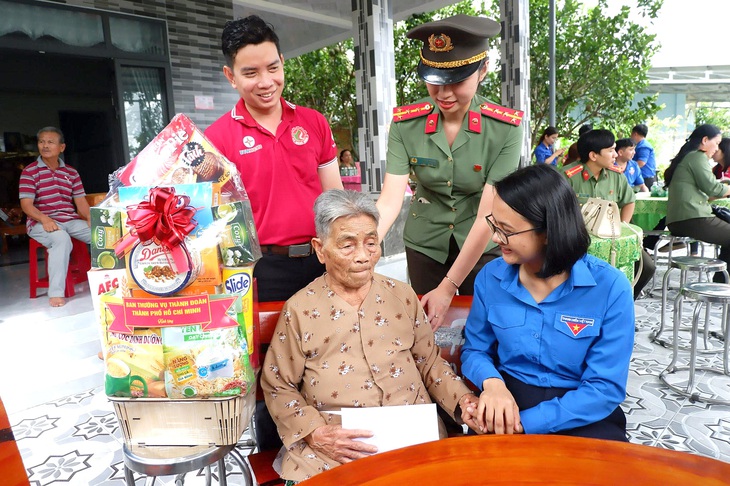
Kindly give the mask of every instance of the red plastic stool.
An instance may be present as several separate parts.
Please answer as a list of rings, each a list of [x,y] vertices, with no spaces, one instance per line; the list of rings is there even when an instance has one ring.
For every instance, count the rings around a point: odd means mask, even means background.
[[[90,257],[87,244],[79,240],[72,238],[73,247],[70,256],[68,269],[66,277],[65,293],[65,297],[69,298],[75,295],[74,285],[87,281],[87,273],[91,267]],[[30,298],[36,298],[38,288],[48,288],[49,284],[47,265],[48,257],[47,249],[33,238],[29,238],[29,276]],[[38,249],[43,249],[45,258],[45,276],[40,277],[38,269]]]

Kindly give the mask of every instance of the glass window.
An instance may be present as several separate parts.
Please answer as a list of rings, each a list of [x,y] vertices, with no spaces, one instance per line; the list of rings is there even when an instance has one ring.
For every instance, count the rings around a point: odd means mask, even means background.
[[[127,133],[127,141],[130,159],[137,155],[165,126],[168,119],[168,108],[165,101],[164,84],[164,70],[160,68],[155,68],[128,66],[122,66],[121,73],[122,93],[125,113]]]
[[[117,48],[126,52],[143,53],[147,54],[162,55],[166,54],[164,39],[165,39],[163,29],[165,24],[135,19],[131,19],[115,17],[110,17],[109,21],[110,25],[111,42]]]

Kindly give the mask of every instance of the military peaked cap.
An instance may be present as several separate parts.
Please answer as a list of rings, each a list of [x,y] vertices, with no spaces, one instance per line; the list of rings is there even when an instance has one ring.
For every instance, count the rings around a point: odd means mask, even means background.
[[[420,61],[418,67],[418,75],[429,84],[443,85],[456,83],[462,81],[474,73],[481,66],[481,61],[487,57],[488,39],[500,33],[500,24],[488,18],[464,15],[460,14],[452,17],[423,24],[412,29],[407,34],[408,38],[421,40],[424,44],[420,52]]]

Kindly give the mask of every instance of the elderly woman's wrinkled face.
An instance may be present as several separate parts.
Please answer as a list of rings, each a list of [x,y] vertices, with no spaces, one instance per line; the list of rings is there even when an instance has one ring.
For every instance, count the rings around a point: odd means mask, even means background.
[[[314,239],[313,244],[319,259],[325,265],[329,280],[328,284],[336,291],[338,286],[351,290],[359,289],[368,283],[372,278],[375,266],[381,255],[381,248],[378,241],[377,224],[371,216],[365,215],[359,215],[353,217],[336,219],[332,224],[328,237],[323,240]]]

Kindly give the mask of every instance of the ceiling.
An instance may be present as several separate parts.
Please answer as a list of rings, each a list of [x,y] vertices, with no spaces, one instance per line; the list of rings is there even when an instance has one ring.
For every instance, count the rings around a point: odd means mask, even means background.
[[[651,85],[644,91],[648,93],[686,93],[688,103],[699,102],[725,102],[730,101],[730,66],[685,66],[683,67],[673,67],[651,68],[648,74]]]
[[[353,37],[352,0],[233,0],[233,12],[235,18],[256,14],[272,24],[280,38],[281,49],[285,58],[291,58]],[[394,21],[404,20],[412,14],[435,10],[453,4],[456,0],[390,0],[393,10]]]

